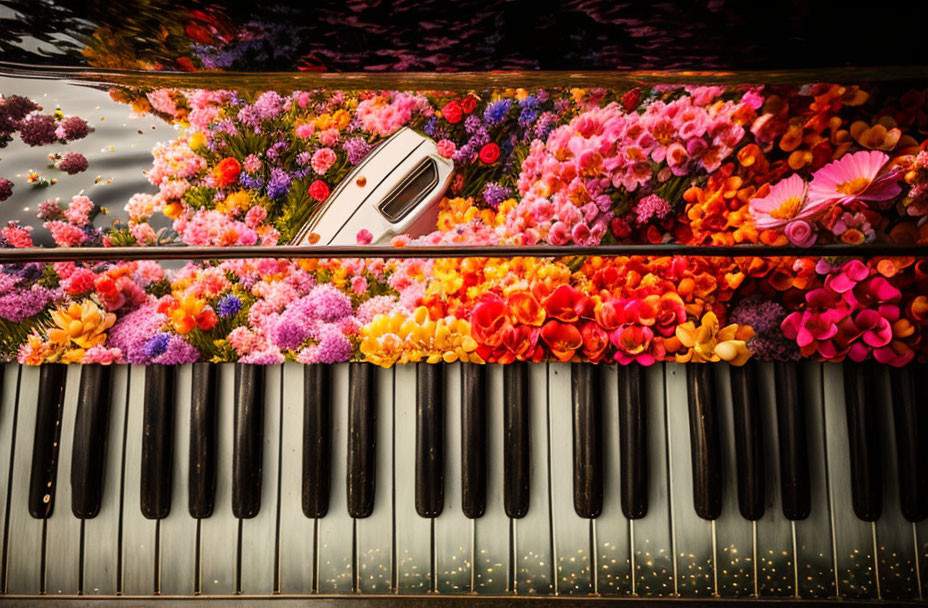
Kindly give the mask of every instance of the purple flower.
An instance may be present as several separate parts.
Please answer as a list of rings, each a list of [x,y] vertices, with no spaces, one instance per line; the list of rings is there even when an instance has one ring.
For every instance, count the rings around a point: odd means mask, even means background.
[[[342,147],[346,152],[348,161],[351,165],[358,165],[367,155],[371,149],[370,144],[361,137],[355,137],[346,140],[343,142]]]
[[[58,125],[59,134],[64,136],[60,138],[70,141],[72,141],[84,138],[89,134],[90,128],[85,120],[76,116],[72,116],[62,120]]]
[[[254,104],[253,108],[260,120],[270,120],[278,116],[285,108],[288,102],[283,98],[274,90],[270,90],[261,94]]]
[[[157,303],[149,303],[120,318],[108,332],[108,346],[120,348],[129,363],[136,364],[144,364],[149,362],[144,351],[144,347],[155,335],[159,333],[167,321],[167,317],[157,312]]]
[[[56,122],[54,116],[46,114],[32,114],[26,118],[21,122],[19,130],[22,141],[30,146],[40,146],[56,142],[58,138],[56,134]]]
[[[154,363],[168,365],[179,365],[189,363],[197,362],[200,357],[199,351],[179,336],[173,334],[170,338],[163,353],[151,361]]]
[[[472,114],[465,119],[464,124],[465,131],[469,134],[476,132],[482,126],[482,122],[478,116]]]
[[[308,151],[303,151],[298,154],[296,158],[297,163],[302,166],[308,165],[311,161],[312,156],[312,152]]]
[[[654,193],[639,200],[635,206],[636,219],[639,225],[644,225],[655,219],[660,220],[664,219],[671,211],[670,205],[662,198]]]
[[[70,175],[76,174],[84,171],[88,168],[89,164],[86,158],[82,154],[75,152],[68,152],[58,161],[57,166],[60,170],[64,171]]]
[[[280,168],[276,168],[271,171],[271,175],[267,187],[267,195],[273,199],[279,199],[287,195],[290,189],[291,183],[291,178],[287,172]]]
[[[239,298],[232,294],[227,294],[221,298],[217,304],[216,310],[220,317],[229,317],[233,316],[239,312],[242,306],[242,304]]]
[[[259,365],[277,365],[283,363],[285,359],[280,351],[275,348],[270,348],[263,351],[255,351],[240,359],[240,362],[245,363]]]
[[[288,147],[288,143],[285,141],[280,141],[275,143],[269,147],[266,153],[266,157],[270,160],[277,160],[282,153],[286,151]]]
[[[54,291],[37,285],[29,289],[17,288],[0,297],[0,317],[14,323],[18,323],[40,312],[53,299]]]
[[[484,112],[484,120],[490,125],[495,125],[503,121],[510,108],[512,103],[512,99],[504,99],[492,103],[487,106]]]
[[[172,335],[165,332],[161,332],[152,337],[152,338],[141,347],[141,352],[146,360],[151,360],[163,354],[166,351]]]
[[[271,339],[274,344],[280,348],[286,350],[296,350],[306,340],[309,335],[308,319],[304,316],[297,314],[293,314],[293,310],[289,310],[281,315],[271,332]]]
[[[511,190],[496,183],[490,182],[485,185],[483,191],[483,198],[489,205],[495,209],[504,201],[508,199],[511,194]]]
[[[333,324],[324,324],[317,333],[318,344],[310,346],[301,353],[300,360],[305,363],[324,363],[328,364],[347,361],[351,358],[353,351],[350,340]]]
[[[774,301],[757,297],[741,300],[733,309],[729,317],[729,322],[752,326],[756,335],[748,341],[748,346],[758,360],[799,360],[800,353],[795,342],[786,338],[782,333],[781,324],[787,315],[787,311],[779,304]]]
[[[262,179],[258,177],[254,177],[244,172],[241,172],[239,180],[243,187],[250,189],[260,189],[264,184]]]
[[[329,284],[322,284],[313,288],[309,295],[301,299],[305,304],[311,317],[326,322],[332,322],[352,314],[351,302],[348,296]]]

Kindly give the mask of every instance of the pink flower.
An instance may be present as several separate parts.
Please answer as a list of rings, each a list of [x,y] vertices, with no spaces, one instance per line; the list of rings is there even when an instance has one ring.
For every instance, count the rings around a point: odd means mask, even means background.
[[[812,226],[806,220],[794,220],[788,224],[784,230],[785,234],[792,244],[801,247],[810,247],[816,241],[817,235]]]
[[[337,159],[336,153],[330,148],[325,147],[318,150],[312,155],[311,164],[312,168],[318,175],[323,175],[330,169]]]
[[[101,345],[90,348],[86,351],[81,361],[84,364],[90,364],[94,363],[99,364],[108,365],[121,362],[122,358],[122,351],[118,348],[107,348]]]
[[[155,244],[157,241],[157,236],[150,224],[142,222],[144,223],[132,223],[129,229],[130,234],[135,238],[137,244],[142,246],[146,245]]]
[[[814,205],[847,204],[856,200],[869,201],[885,201],[896,197],[901,191],[898,181],[898,173],[894,171],[879,174],[889,158],[884,152],[875,151],[863,151],[847,155],[815,172],[809,188],[809,198]]]
[[[806,196],[806,185],[804,181],[797,173],[789,178],[782,180],[772,187],[768,195],[760,198],[755,198],[750,201],[751,214],[757,227],[763,230],[781,227],[793,220],[810,218],[817,215],[830,205],[830,201],[822,201],[812,204]]]
[[[82,229],[66,222],[58,221],[45,222],[42,226],[50,231],[55,244],[60,247],[72,247],[80,245],[86,239],[86,235]]]
[[[92,201],[87,197],[82,195],[75,195],[64,212],[65,217],[69,222],[78,226],[85,226],[89,221],[89,216],[93,209],[94,205]]]
[[[312,122],[306,122],[308,123],[303,123],[297,126],[295,131],[298,137],[302,139],[306,139],[312,136],[314,132],[314,126]]]
[[[339,132],[336,128],[331,128],[319,132],[318,137],[320,142],[325,146],[331,147],[337,145],[339,138]]]
[[[454,154],[456,150],[455,143],[447,139],[443,139],[436,143],[438,154],[444,158],[451,158]]]
[[[370,230],[366,228],[362,228],[357,234],[356,239],[357,244],[362,245],[369,245],[373,240],[373,235]]]
[[[368,283],[366,279],[362,276],[355,276],[351,282],[351,289],[354,293],[358,295],[362,295],[366,293],[368,287]]]

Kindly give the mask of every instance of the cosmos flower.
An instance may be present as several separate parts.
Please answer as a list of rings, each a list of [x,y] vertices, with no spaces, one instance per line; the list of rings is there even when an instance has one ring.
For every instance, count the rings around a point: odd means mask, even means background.
[[[864,201],[885,201],[895,197],[902,191],[897,180],[899,175],[894,171],[881,172],[889,158],[884,152],[875,151],[863,151],[847,155],[815,172],[808,193],[811,207],[821,208],[830,204],[839,204],[846,205],[857,200]]]

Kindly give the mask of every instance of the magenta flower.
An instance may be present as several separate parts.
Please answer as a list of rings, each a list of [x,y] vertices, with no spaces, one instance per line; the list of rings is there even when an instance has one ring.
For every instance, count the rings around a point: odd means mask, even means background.
[[[797,219],[787,224],[784,233],[792,244],[801,247],[809,247],[813,245],[817,238],[817,234],[811,224],[805,220]]]
[[[813,179],[809,187],[808,196],[815,206],[827,206],[833,204],[848,204],[856,200],[867,201],[885,201],[896,197],[901,191],[898,181],[898,172],[892,171],[881,173],[889,158],[885,153],[878,151],[861,151],[844,157],[825,166],[813,174]]]

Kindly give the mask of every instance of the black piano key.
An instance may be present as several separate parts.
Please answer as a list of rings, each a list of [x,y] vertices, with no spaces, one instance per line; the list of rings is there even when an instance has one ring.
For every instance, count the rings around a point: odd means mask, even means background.
[[[111,366],[91,364],[82,366],[75,425],[71,469],[72,512],[77,518],[84,519],[94,518],[99,513],[104,485],[104,478],[107,432],[110,404],[110,392]]]
[[[621,499],[622,512],[627,519],[639,519],[646,516],[648,508],[648,466],[646,412],[646,384],[643,378],[644,371],[639,364],[618,365],[618,387]]]
[[[808,517],[811,511],[811,498],[809,452],[806,428],[806,406],[804,397],[802,368],[796,362],[774,362],[774,369],[779,459],[780,486],[783,513],[786,518],[792,521],[802,520]]]
[[[691,364],[686,367],[692,465],[694,506],[698,516],[707,520],[717,519],[721,513],[722,499],[722,485],[721,452],[717,406],[714,394],[712,368],[710,364]]]
[[[304,390],[302,508],[304,515],[309,518],[323,518],[328,512],[331,482],[331,441],[332,433],[331,410],[331,367],[324,364],[312,364],[304,366]]]
[[[897,451],[899,488],[901,512],[906,520],[917,523],[928,516],[928,470],[924,465],[928,460],[928,414],[920,410],[926,402],[925,386],[928,367],[921,365],[909,365],[902,368],[891,368],[891,375],[893,398],[895,439]]]
[[[845,400],[848,430],[852,501],[855,514],[863,521],[873,522],[879,518],[882,508],[882,478],[876,408],[889,406],[876,400],[874,365],[870,362],[857,363],[845,361],[844,368]]]
[[[487,488],[486,397],[486,365],[465,363],[462,366],[462,410],[461,414],[462,444],[462,510],[465,516],[472,519],[482,517],[486,509]]]
[[[191,410],[189,443],[188,500],[188,509],[191,516],[198,519],[210,517],[213,512],[216,488],[217,446],[217,437],[216,398],[218,389],[217,380],[218,367],[210,363],[201,362],[193,364],[191,392]]]
[[[515,362],[503,366],[504,380],[504,505],[507,516],[511,518],[522,518],[527,514],[530,500],[530,464],[529,403],[528,364],[521,362]]]
[[[443,508],[444,496],[443,488],[444,406],[443,364],[420,363],[416,363],[417,369],[416,447],[415,494],[416,511],[421,517],[430,518],[440,515]]]
[[[162,519],[168,516],[171,510],[174,435],[173,431],[175,402],[175,367],[163,365],[148,365],[145,371],[145,383],[143,413],[143,429],[141,459],[140,496],[141,512],[147,519]]]
[[[371,515],[374,509],[376,434],[376,396],[374,366],[369,363],[358,363],[349,363],[348,443],[348,459],[347,498],[349,515],[354,518],[364,518]],[[419,487],[417,474],[417,509],[418,507]],[[439,495],[438,512],[442,508]]]
[[[40,372],[34,441],[32,457],[28,511],[32,517],[38,519],[46,519],[52,516],[54,508],[58,458],[58,452],[67,369],[65,364],[46,364],[41,366]]]
[[[573,468],[574,510],[582,518],[596,518],[601,514],[603,505],[603,481],[602,410],[601,389],[598,365],[586,363],[573,363],[571,367],[573,439]]]
[[[255,518],[260,508],[263,461],[264,414],[264,385],[265,371],[262,365],[236,364],[235,375],[236,384],[235,389],[234,434],[233,451],[232,508],[234,517],[241,519]]]
[[[746,520],[755,521],[763,517],[765,506],[765,487],[763,442],[761,434],[758,389],[757,363],[749,360],[744,366],[730,366],[730,382],[732,399],[738,499],[740,513]]]

